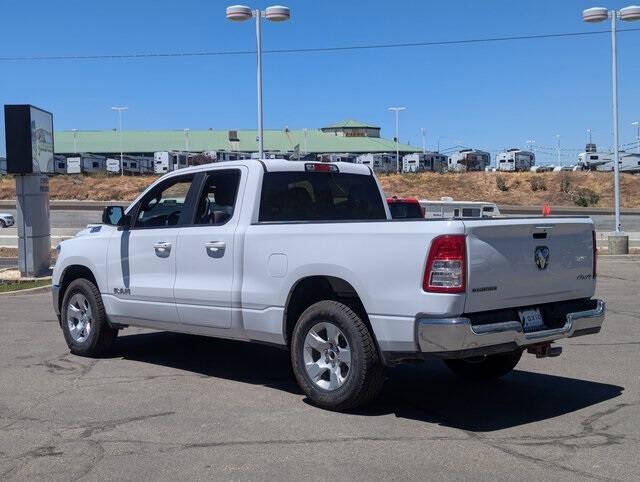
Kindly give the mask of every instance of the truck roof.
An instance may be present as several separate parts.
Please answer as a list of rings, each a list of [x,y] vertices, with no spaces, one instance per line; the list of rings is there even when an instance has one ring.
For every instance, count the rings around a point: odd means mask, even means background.
[[[309,164],[318,165],[331,165],[336,166],[339,172],[344,173],[366,175],[371,175],[372,171],[369,167],[363,164],[350,163],[346,162],[333,162],[329,163],[297,161],[293,161],[282,159],[243,159],[245,160],[224,161],[193,166],[173,171],[167,176],[179,175],[197,172],[206,171],[212,167],[224,165],[229,167],[240,166],[252,167],[262,165],[266,172],[302,172],[306,170],[305,166]]]

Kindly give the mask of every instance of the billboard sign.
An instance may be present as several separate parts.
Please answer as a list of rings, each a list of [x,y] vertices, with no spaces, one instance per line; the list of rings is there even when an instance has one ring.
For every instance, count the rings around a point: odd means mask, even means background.
[[[4,105],[5,121],[5,131],[7,162],[7,173],[11,174],[54,173],[54,150],[53,127],[53,117],[51,113],[30,105]]]

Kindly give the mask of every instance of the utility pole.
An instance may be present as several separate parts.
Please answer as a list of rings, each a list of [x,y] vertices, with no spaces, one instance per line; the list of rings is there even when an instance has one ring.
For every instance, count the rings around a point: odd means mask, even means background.
[[[128,110],[128,107],[124,106],[114,106],[116,107],[111,107],[111,109],[118,112],[119,120],[119,130],[120,152],[120,164],[121,176],[125,175],[124,174],[123,155],[123,143],[122,120],[122,112]]]
[[[558,134],[556,134],[557,140],[557,163],[559,167],[561,163],[560,152],[560,137],[562,137]]]
[[[421,128],[422,140],[422,146],[423,154],[426,153],[426,136],[425,132],[426,132],[425,128]]]
[[[399,112],[406,109],[406,107],[389,107],[388,110],[395,112],[396,134],[396,172],[400,172],[399,153]]]
[[[74,129],[76,128],[72,129],[71,129],[73,133],[73,144],[74,154],[77,153],[77,135],[78,129]]]

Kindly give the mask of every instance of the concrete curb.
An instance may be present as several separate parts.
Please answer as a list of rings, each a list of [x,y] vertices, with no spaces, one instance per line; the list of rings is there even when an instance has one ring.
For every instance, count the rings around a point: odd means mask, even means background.
[[[43,293],[51,291],[51,285],[44,286],[32,288],[1,293],[0,292],[0,297],[7,296],[13,296],[26,295]]]

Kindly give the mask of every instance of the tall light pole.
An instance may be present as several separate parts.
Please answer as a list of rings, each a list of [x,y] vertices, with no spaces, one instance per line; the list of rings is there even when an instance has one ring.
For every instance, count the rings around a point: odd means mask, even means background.
[[[616,28],[618,18],[624,21],[631,21],[640,20],[640,6],[629,6],[616,11],[615,9],[609,10],[603,7],[596,7],[583,10],[582,17],[585,22],[594,23],[611,19],[612,66],[612,86],[614,142],[614,162],[615,216],[616,234],[622,233],[622,227],[620,217],[620,197],[619,174],[619,149],[618,126],[618,104],[617,81],[617,47],[616,43],[617,39]]]
[[[76,128],[72,129],[71,129],[73,133],[73,146],[74,154],[77,153],[77,135],[78,129],[74,129]]]
[[[591,144],[592,144],[592,129],[587,129],[588,139],[588,143]]]
[[[637,121],[632,123],[632,126],[635,126],[637,130],[636,136],[637,144],[637,151],[640,155],[640,122]]]
[[[561,163],[560,158],[560,137],[562,137],[558,134],[556,134],[557,142],[557,162],[559,167]]]
[[[396,172],[399,172],[400,169],[399,156],[399,112],[406,109],[406,107],[389,107],[388,110],[395,112],[395,122],[396,134],[395,138],[396,142],[395,141],[396,147]]]
[[[423,154],[426,153],[426,130],[425,128],[421,128],[422,140]]]
[[[188,128],[184,128],[183,130],[185,137],[185,143],[186,161],[186,165],[188,168],[189,164],[189,135],[190,129]]]
[[[279,5],[267,7],[264,11],[257,9],[253,10],[249,7],[244,5],[234,5],[226,8],[226,18],[232,21],[245,21],[253,17],[256,21],[257,68],[257,92],[258,114],[258,144],[259,158],[263,159],[264,155],[263,130],[262,88],[262,52],[261,29],[261,18],[264,17],[270,21],[279,22],[289,20],[290,16],[290,10],[288,7]]]
[[[121,176],[125,175],[124,174],[123,155],[123,143],[122,120],[122,112],[128,110],[128,107],[124,106],[115,106],[110,108],[118,112],[119,120],[119,130],[120,152],[120,164]]]

